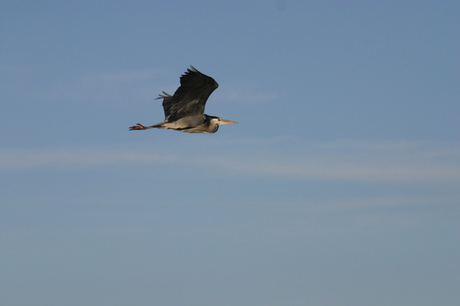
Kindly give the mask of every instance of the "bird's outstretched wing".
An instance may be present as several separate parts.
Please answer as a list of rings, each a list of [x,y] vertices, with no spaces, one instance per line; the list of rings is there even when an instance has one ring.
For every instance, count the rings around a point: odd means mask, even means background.
[[[171,100],[173,97],[173,96],[169,94],[164,91],[161,92],[163,93],[158,95],[160,96],[155,99],[163,99],[163,103],[162,104],[164,109],[165,117],[168,117],[169,112],[170,114],[170,110],[172,103],[171,105]]]
[[[158,98],[163,98],[163,106],[165,114],[165,121],[172,122],[184,117],[200,115],[204,114],[205,105],[212,92],[218,87],[218,83],[212,78],[198,71],[192,66],[190,66],[186,73],[181,76],[180,80],[181,86],[176,91],[173,96],[171,96],[165,93]]]

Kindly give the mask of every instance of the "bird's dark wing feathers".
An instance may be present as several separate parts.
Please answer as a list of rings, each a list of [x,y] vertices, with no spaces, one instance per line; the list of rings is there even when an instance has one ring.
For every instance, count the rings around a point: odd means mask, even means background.
[[[195,116],[204,114],[205,105],[212,92],[218,87],[218,83],[212,78],[198,71],[192,66],[190,66],[186,73],[181,76],[180,80],[181,86],[176,91],[172,97],[164,92],[159,98],[163,98],[163,104],[165,115],[165,121],[171,122],[187,116]]]
[[[164,109],[165,117],[168,117],[169,112],[170,114],[171,102],[173,96],[169,94],[164,91],[161,92],[163,93],[158,95],[160,96],[155,99],[163,99],[163,100],[162,104]]]

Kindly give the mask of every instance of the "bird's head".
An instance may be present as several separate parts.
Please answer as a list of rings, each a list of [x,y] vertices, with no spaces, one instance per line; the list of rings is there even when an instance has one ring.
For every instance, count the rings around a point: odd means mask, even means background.
[[[212,124],[216,124],[220,125],[225,124],[238,124],[238,122],[233,121],[224,119],[214,116],[208,116],[211,123]]]

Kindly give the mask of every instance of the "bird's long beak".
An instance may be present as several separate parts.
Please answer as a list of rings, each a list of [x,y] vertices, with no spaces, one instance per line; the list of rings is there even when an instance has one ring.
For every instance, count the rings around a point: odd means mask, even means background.
[[[229,120],[221,119],[220,120],[219,124],[238,124],[238,122],[233,121]]]

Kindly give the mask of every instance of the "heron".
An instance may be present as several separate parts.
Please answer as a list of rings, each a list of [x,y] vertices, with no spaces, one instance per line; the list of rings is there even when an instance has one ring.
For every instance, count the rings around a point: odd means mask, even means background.
[[[163,99],[162,105],[164,109],[165,118],[163,122],[149,126],[145,126],[139,123],[129,128],[131,130],[144,130],[152,128],[167,129],[171,129],[182,132],[193,133],[202,133],[211,134],[217,132],[219,125],[226,124],[237,124],[237,122],[220,118],[216,116],[211,116],[204,113],[206,103],[209,97],[212,93],[219,85],[213,78],[202,73],[192,66],[180,77],[180,86],[172,96],[164,91],[155,99]]]

